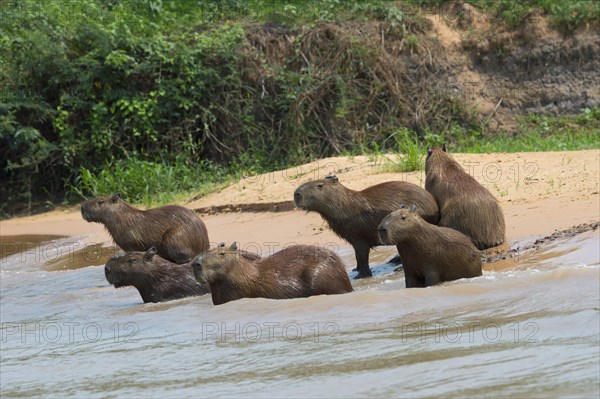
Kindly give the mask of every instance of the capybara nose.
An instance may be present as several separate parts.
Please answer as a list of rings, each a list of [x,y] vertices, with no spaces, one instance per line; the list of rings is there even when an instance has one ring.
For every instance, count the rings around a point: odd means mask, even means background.
[[[378,229],[378,233],[380,244],[384,244],[385,245],[387,241],[387,226],[382,224],[383,225],[380,225]]]
[[[198,256],[192,260],[191,264],[192,268],[196,268],[201,267],[201,258],[202,257]]]
[[[202,267],[201,256],[197,256],[197,257],[193,259],[191,263],[192,271],[194,277],[197,281],[201,283],[205,283],[205,282],[202,276]]]

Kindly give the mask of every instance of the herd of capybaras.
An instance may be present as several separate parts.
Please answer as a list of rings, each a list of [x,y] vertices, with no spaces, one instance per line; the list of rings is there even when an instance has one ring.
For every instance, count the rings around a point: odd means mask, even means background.
[[[348,189],[333,175],[300,185],[294,192],[294,202],[298,208],[319,213],[337,235],[351,244],[356,256],[356,278],[370,277],[369,250],[377,245],[396,245],[403,269],[407,288],[432,286],[443,282],[482,275],[481,250],[501,245],[505,240],[505,224],[503,212],[496,198],[461,167],[442,147],[427,150],[425,189],[411,183],[399,181],[384,182],[359,191]],[[266,257],[239,249],[235,242],[227,248],[223,243],[211,249],[205,224],[192,209],[171,205],[145,210],[135,208],[116,195],[91,199],[81,205],[81,214],[86,221],[102,223],[125,254],[110,258],[105,266],[105,276],[108,282],[116,287],[135,286],[144,302],[158,302],[211,293],[213,303],[217,305],[238,299],[259,297],[276,299],[297,298],[325,294],[344,294],[353,290],[345,265],[335,252],[319,246],[293,245]]]

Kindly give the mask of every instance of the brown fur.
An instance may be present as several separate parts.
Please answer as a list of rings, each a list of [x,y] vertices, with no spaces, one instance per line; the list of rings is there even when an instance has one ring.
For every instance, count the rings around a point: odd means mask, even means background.
[[[213,302],[216,305],[243,298],[253,298],[260,297],[276,299],[298,298],[324,294],[342,294],[353,290],[341,259],[332,251],[314,246],[296,245],[285,249],[265,258],[255,261],[249,260],[234,248],[219,247],[196,257],[192,262],[192,269],[198,281],[209,283]]]
[[[487,189],[482,186],[471,176],[447,153],[444,146],[443,149],[434,148],[429,150],[426,162],[426,179],[425,188],[436,198],[441,216],[439,225],[449,227],[459,231],[470,237],[477,248],[481,250],[500,245],[505,241],[505,221],[503,212],[497,200]]]
[[[199,283],[194,277],[190,263],[180,264],[175,264],[156,255],[156,250],[153,246],[147,252],[128,252],[124,255],[112,257],[105,265],[105,276],[108,282],[118,288],[128,286],[134,286],[139,292],[144,302],[159,302],[172,300],[190,296],[204,295],[210,291],[208,285]]]
[[[432,286],[442,282],[464,278],[482,276],[482,266],[479,251],[467,236],[453,229],[433,225],[426,222],[413,209],[400,209],[390,214],[384,219],[379,227],[379,234],[382,242],[398,246],[403,263],[407,288]]]
[[[125,251],[146,251],[152,246],[156,247],[158,255],[170,261],[180,264],[189,262],[193,257],[209,248],[209,241],[206,227],[203,222],[192,210],[179,206],[171,205],[145,210],[140,210],[130,205],[117,195],[96,198],[84,202],[81,207],[82,216],[86,221],[102,223],[111,235],[115,243]]]
[[[404,203],[416,203],[424,219],[431,223],[437,223],[439,218],[439,211],[434,198],[425,190],[412,183],[397,181],[383,183],[372,186],[361,191],[355,191],[347,188],[341,184],[335,176],[329,176],[324,179],[303,184],[294,192],[294,200],[297,207],[310,211],[316,211],[326,220],[333,231],[353,246],[357,262],[358,278],[372,276],[369,266],[369,256],[370,248],[380,245],[377,234],[377,228],[384,217]]]

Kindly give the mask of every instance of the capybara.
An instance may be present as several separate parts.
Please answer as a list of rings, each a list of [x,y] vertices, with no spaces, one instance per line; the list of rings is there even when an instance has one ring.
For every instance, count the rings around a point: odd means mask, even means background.
[[[470,237],[477,248],[481,250],[500,245],[505,241],[505,221],[503,212],[496,198],[463,169],[447,152],[444,144],[441,148],[429,149],[426,161],[426,180],[425,187],[436,199],[440,212],[440,218],[439,225],[452,228],[461,232]]]
[[[105,266],[105,276],[108,282],[118,288],[128,286],[134,286],[139,292],[144,302],[162,302],[190,296],[204,295],[210,291],[208,285],[199,283],[194,277],[190,263],[180,264],[173,263],[157,255],[156,248],[152,247],[145,252],[133,251],[120,256],[115,256],[108,260]]]
[[[425,220],[431,223],[437,223],[439,219],[439,212],[435,199],[427,191],[412,183],[399,181],[386,182],[369,187],[361,191],[355,191],[347,188],[340,183],[337,177],[332,175],[320,180],[305,183],[296,189],[294,196],[294,200],[297,207],[305,210],[318,212],[338,236],[347,241],[354,247],[358,274],[356,278],[368,277],[372,275],[369,265],[369,253],[371,248],[380,245],[377,233],[377,228],[384,217],[404,203],[415,203],[418,207],[420,213]]]
[[[81,207],[82,216],[86,221],[102,223],[111,235],[115,243],[125,251],[145,251],[154,246],[157,250],[157,254],[170,261],[180,264],[189,262],[193,257],[209,248],[209,241],[206,227],[202,220],[191,210],[181,206],[171,205],[145,210],[140,210],[130,205],[121,198],[119,194],[111,196],[94,198],[84,202]]]
[[[421,218],[413,205],[411,209],[403,208],[393,212],[384,218],[379,227],[379,235],[382,242],[398,246],[403,263],[405,276],[406,288],[431,286],[442,282],[464,278],[482,276],[482,265],[479,251],[467,236],[453,229],[429,224]]]
[[[268,257],[253,261],[240,253],[235,246],[227,248],[223,244],[196,257],[192,262],[193,272],[197,280],[210,286],[213,304],[217,305],[243,298],[255,298],[259,297],[277,299],[297,298],[325,294],[342,294],[353,290],[343,263],[339,257],[332,251],[314,246],[300,245],[291,246]]]

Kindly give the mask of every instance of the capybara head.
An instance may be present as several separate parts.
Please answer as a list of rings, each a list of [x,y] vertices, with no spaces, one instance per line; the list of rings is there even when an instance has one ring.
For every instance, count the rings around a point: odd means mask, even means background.
[[[414,227],[423,221],[422,220],[417,211],[416,205],[412,205],[410,209],[403,205],[401,205],[399,209],[389,214],[383,219],[378,228],[379,239],[382,244],[393,245],[411,236]]]
[[[146,275],[150,276],[152,272],[152,262],[157,252],[156,247],[152,247],[145,252],[129,252],[121,256],[114,256],[105,264],[105,276],[108,282],[118,288],[132,285],[139,282],[142,277]]]
[[[216,248],[205,252],[197,256],[192,260],[191,264],[194,275],[197,281],[203,284],[220,280],[222,276],[226,275],[236,267],[240,259],[245,257],[238,250],[235,241],[228,249],[224,243],[220,243]]]
[[[118,213],[125,201],[122,200],[120,194],[117,193],[112,196],[104,196],[91,199],[84,202],[81,207],[81,211],[83,219],[89,222],[96,222],[103,223],[111,218]]]
[[[435,150],[440,150],[443,152],[447,152],[447,150],[445,144],[446,143],[442,144],[441,148],[434,147],[428,148],[427,152],[428,152],[427,158],[429,158]]]
[[[310,211],[322,212],[334,207],[348,195],[347,190],[344,186],[340,184],[338,178],[334,175],[329,175],[323,179],[309,182],[303,184],[294,191],[294,200],[295,204],[298,208]]]
[[[448,154],[444,143],[441,148],[430,148],[427,150],[428,154],[427,154],[425,166],[426,166],[426,172],[430,170],[434,165],[448,165],[444,162],[448,162],[455,163],[454,159]]]

